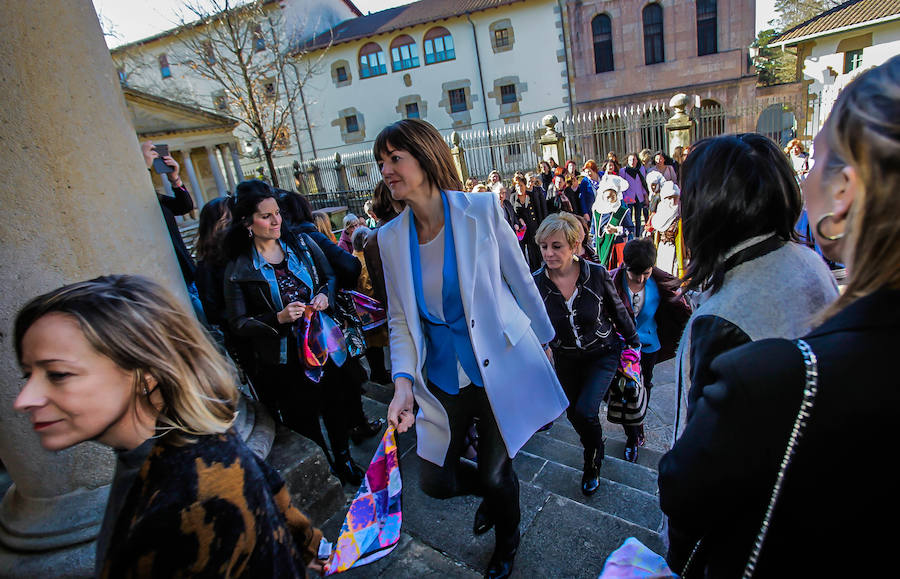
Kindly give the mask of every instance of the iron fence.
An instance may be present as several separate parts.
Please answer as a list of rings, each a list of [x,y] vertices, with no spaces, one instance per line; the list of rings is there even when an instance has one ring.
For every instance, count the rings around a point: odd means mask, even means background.
[[[665,103],[659,102],[584,113],[559,120],[554,129],[564,137],[564,159],[555,159],[560,164],[571,158],[579,164],[590,158],[602,163],[609,151],[615,152],[622,163],[626,154],[647,148],[654,152],[668,150],[667,122],[673,112]],[[306,194],[315,209],[344,206],[357,215],[363,215],[363,206],[382,177],[370,148],[275,167],[281,187]],[[484,130],[457,132],[458,142],[469,176],[484,181],[492,170],[498,170],[505,178],[517,171],[534,171],[542,153],[540,139],[548,129],[540,122],[525,122]],[[727,109],[715,101],[702,101],[690,110],[692,142],[726,133],[758,132],[783,145],[797,133],[798,120],[794,114],[801,107],[798,98],[762,98],[750,105]],[[453,147],[452,132],[444,135],[449,147]]]

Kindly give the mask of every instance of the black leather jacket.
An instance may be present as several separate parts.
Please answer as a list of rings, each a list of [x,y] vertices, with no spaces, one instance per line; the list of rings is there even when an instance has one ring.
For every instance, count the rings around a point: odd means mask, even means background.
[[[629,346],[640,349],[640,342],[632,319],[616,292],[608,271],[603,266],[581,259],[579,263],[580,271],[576,284],[577,292],[571,312],[562,294],[546,272],[546,265],[533,274],[534,279],[556,333],[555,338],[550,343],[551,348],[567,353],[596,353],[613,351],[619,348],[616,332],[622,335]],[[574,319],[574,330],[570,318],[570,314]]]
[[[296,234],[306,234],[321,249],[335,273],[338,289],[355,290],[362,268],[360,261],[353,255],[348,253],[333,242],[325,235],[317,230],[314,224],[306,222],[295,224],[287,224],[288,229]]]
[[[254,267],[251,250],[230,261],[225,272],[225,295],[226,315],[229,326],[236,335],[250,338],[252,348],[258,362],[273,365],[280,363],[280,340],[290,335],[292,324],[280,324],[277,319],[278,312],[268,282],[260,271]],[[313,295],[326,294],[329,300],[329,310],[335,302],[336,279],[332,269],[320,248],[305,234],[295,235],[286,230],[281,238],[294,252],[310,273],[313,280]]]

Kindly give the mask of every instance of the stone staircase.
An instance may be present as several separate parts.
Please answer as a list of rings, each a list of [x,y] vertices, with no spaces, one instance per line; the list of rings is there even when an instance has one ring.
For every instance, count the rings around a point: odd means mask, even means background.
[[[521,482],[522,538],[513,577],[530,578],[598,577],[607,556],[632,535],[658,553],[665,553],[659,532],[663,521],[658,501],[656,465],[667,447],[665,442],[653,449],[654,427],[663,432],[668,425],[655,423],[648,414],[648,443],[640,452],[638,464],[621,460],[625,442],[621,426],[605,423],[606,455],[601,472],[601,487],[595,495],[586,498],[580,491],[582,451],[577,435],[565,417],[560,418],[549,431],[536,434],[516,457],[514,465]],[[480,577],[488,562],[494,543],[493,531],[476,538],[471,530],[475,511],[480,501],[478,497],[461,497],[445,500],[431,499],[419,489],[420,459],[416,456],[414,431],[398,436],[403,482],[403,528],[401,542],[390,555],[374,563],[345,573],[347,579],[360,578]],[[385,416],[392,388],[367,384],[368,395],[363,401],[369,416]],[[347,505],[321,525],[326,537],[333,542],[337,537],[347,509]],[[367,465],[379,441],[377,437],[351,449],[355,459],[360,465]],[[346,487],[348,502],[354,496],[356,489]],[[661,405],[668,407],[666,396],[659,396]]]

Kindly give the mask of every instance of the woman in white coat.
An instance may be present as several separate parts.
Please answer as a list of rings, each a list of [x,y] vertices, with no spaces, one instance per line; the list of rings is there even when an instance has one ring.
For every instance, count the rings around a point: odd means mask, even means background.
[[[496,545],[485,576],[493,578],[509,577],[519,542],[519,488],[511,459],[537,429],[560,416],[568,403],[553,370],[548,342],[554,338],[554,331],[522,255],[515,234],[502,217],[494,196],[463,194],[448,147],[438,132],[425,121],[406,119],[388,126],[377,136],[373,152],[393,198],[407,205],[399,217],[379,229],[379,245],[386,282],[393,378],[396,390],[388,411],[388,420],[402,433],[416,423],[419,456],[423,459],[421,483],[424,492],[438,499],[470,493],[485,497],[475,516],[474,533],[481,534],[496,524]],[[467,427],[477,416],[479,440],[477,472],[460,463]],[[414,401],[419,405],[418,415],[413,414]]]

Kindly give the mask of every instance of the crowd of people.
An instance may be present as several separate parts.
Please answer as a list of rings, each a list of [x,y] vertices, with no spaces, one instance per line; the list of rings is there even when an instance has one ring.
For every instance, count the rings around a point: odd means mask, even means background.
[[[401,120],[382,130],[373,148],[383,179],[365,208],[367,219],[345,215],[339,238],[303,196],[253,179],[238,184],[233,196],[210,201],[201,211],[196,263],[175,239],[174,215],[193,208],[172,157],[163,158],[179,204],[160,198],[187,285],[195,289],[204,316],[194,316],[160,285],[138,276],[109,276],[66,286],[33,299],[16,316],[13,344],[26,381],[13,406],[29,415],[45,449],[60,450],[92,439],[117,450],[117,468],[98,542],[98,576],[297,576],[327,568],[319,531],[296,509],[279,474],[246,447],[234,430],[240,370],[258,400],[285,425],[321,444],[341,482],[358,485],[364,474],[349,456],[350,440],[376,435],[385,424],[362,413],[361,386],[369,378],[394,384],[386,421],[400,433],[416,427],[422,490],[434,498],[479,495],[472,533],[497,532],[485,577],[510,577],[520,542],[519,483],[511,460],[532,435],[566,413],[585,448],[581,492],[597,493],[605,451],[599,412],[604,398],[624,409],[625,459],[634,462],[644,441],[643,421],[657,363],[674,357],[679,398],[687,397],[687,420],[659,467],[659,502],[667,518],[667,563],[681,577],[879,574],[894,537],[875,523],[894,520],[899,506],[884,484],[884,450],[900,395],[884,364],[900,334],[900,226],[900,170],[900,56],[862,74],[842,91],[809,156],[794,142],[785,152],[757,133],[704,139],[671,158],[647,151],[583,163],[542,161],[535,172],[461,183],[442,135],[424,120]],[[821,255],[848,268],[848,285],[840,293],[826,261],[798,238],[796,225],[804,211]],[[387,327],[364,329],[352,292],[367,296],[386,307]],[[157,154],[150,143],[142,148],[149,165]]]

